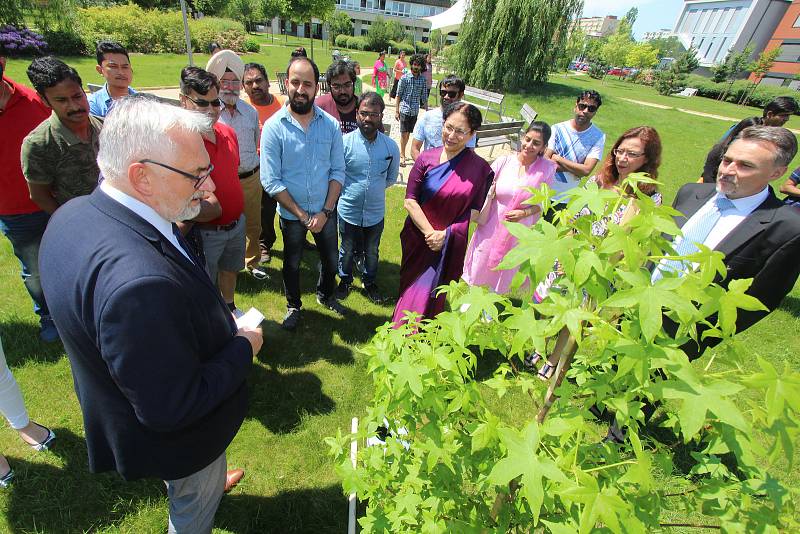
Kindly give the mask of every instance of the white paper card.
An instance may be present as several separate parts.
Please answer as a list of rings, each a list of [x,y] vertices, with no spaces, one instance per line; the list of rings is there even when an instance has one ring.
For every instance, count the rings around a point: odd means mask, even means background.
[[[262,313],[252,306],[247,312],[236,320],[236,324],[239,329],[244,328],[248,328],[253,329],[258,327],[263,321],[265,317]]]

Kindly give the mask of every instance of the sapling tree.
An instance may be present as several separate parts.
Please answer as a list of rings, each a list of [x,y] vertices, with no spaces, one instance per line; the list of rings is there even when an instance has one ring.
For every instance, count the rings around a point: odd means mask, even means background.
[[[717,283],[726,271],[722,254],[703,247],[692,256],[676,257],[671,242],[679,232],[672,207],[657,205],[637,188],[639,183],[652,181],[644,174],[632,174],[620,186],[620,191],[636,191],[635,199],[591,184],[570,191],[568,207],[531,228],[513,222],[506,225],[518,242],[498,268],[517,268],[514,299],[456,282],[444,288],[451,309],[428,321],[414,317],[398,329],[385,324],[363,349],[374,384],[373,399],[362,416],[359,433],[326,438],[346,492],[354,491],[368,504],[360,522],[364,532],[580,532],[652,532],[667,526],[712,526],[727,532],[797,531],[791,490],[776,473],[792,462],[800,426],[800,373],[757,358],[757,371],[747,371],[734,335],[737,316],[743,310],[764,310],[763,304],[746,294],[750,280],[733,281],[726,290]],[[544,354],[548,347],[559,362],[548,385],[520,369],[519,360],[534,349]],[[623,444],[600,443],[606,429],[589,410],[611,413],[627,432]],[[723,344],[692,365],[682,348],[689,340],[719,338]],[[350,440],[363,441],[387,425],[384,445],[360,448],[355,469],[348,456]],[[682,276],[670,270],[653,282],[651,266],[666,258],[697,266]],[[543,301],[534,304],[530,288],[555,269],[559,276]],[[529,202],[550,210],[552,192],[545,186]],[[655,420],[645,421],[644,404],[665,404]],[[478,374],[479,359],[492,364],[489,376]],[[620,225],[609,217],[623,211]],[[586,206],[591,214],[575,217]]]

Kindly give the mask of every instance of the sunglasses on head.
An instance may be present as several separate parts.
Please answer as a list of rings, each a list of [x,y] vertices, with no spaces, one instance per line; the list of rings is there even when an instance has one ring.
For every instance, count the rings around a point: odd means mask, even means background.
[[[191,101],[196,105],[201,108],[206,108],[210,106],[217,107],[221,107],[223,103],[219,98],[212,101],[209,101],[201,99],[194,99],[188,96],[189,95],[184,95],[187,99]]]
[[[578,109],[582,111],[586,110],[592,113],[596,112],[599,106],[582,103],[578,103],[577,105]]]
[[[443,97],[447,96],[451,98],[455,98],[459,95],[459,91],[455,90],[446,90],[442,89],[441,91],[440,89],[440,96]]]

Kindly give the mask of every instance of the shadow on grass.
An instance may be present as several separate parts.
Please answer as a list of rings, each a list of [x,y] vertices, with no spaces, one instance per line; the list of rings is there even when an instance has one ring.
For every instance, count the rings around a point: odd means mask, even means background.
[[[244,494],[230,495],[223,498],[216,517],[215,526],[237,534],[262,533],[312,533],[345,532],[347,528],[347,501],[340,486],[331,485],[323,488],[292,490],[269,497],[254,496]]]
[[[301,423],[304,417],[333,413],[336,406],[335,402],[322,392],[322,382],[315,374],[308,372],[281,372],[261,366],[254,366],[248,380],[248,387],[250,394],[249,417],[260,421],[267,429],[276,434],[285,434],[293,432]]]
[[[126,516],[138,514],[145,503],[163,499],[165,495],[164,483],[156,480],[125,481],[116,473],[91,474],[88,469],[85,440],[64,428],[55,428],[57,439],[51,451],[40,453],[49,455],[54,454],[62,460],[63,467],[28,461],[10,456],[9,461],[15,471],[15,481],[9,489],[4,490],[8,494],[6,511],[7,519],[13,533],[32,532],[84,532],[102,530],[119,522]]]
[[[39,340],[39,324],[32,321],[25,321],[15,316],[11,316],[0,323],[0,336],[8,365],[12,367],[21,365],[28,361],[47,363],[53,363],[66,356],[61,342],[45,343]]]
[[[786,295],[779,308],[789,313],[795,317],[800,317],[800,298],[795,297],[790,295]]]

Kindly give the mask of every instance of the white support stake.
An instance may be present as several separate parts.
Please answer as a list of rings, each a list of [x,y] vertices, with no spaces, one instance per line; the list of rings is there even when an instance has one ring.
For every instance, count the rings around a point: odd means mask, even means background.
[[[351,493],[348,498],[349,513],[348,524],[348,534],[356,534],[356,493]],[[351,442],[351,448],[350,455],[353,468],[356,468],[357,460],[357,442],[355,438]],[[351,431],[354,435],[358,430],[358,418],[354,417],[351,424]]]

